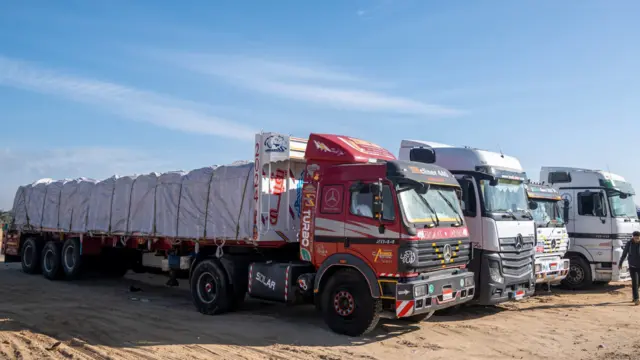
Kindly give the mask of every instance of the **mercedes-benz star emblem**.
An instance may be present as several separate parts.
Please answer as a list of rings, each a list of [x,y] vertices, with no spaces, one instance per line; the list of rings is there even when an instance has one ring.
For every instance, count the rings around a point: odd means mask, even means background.
[[[333,208],[337,207],[339,200],[339,195],[338,191],[334,188],[330,188],[326,194],[325,197],[325,205],[328,207]]]
[[[552,239],[551,242],[551,249],[555,249],[557,245],[556,239]]]
[[[515,247],[517,251],[521,250],[523,246],[523,238],[521,234],[519,234],[516,236],[515,243]]]
[[[452,250],[450,245],[449,244],[445,244],[443,248],[443,256],[445,261],[448,262],[452,257]]]

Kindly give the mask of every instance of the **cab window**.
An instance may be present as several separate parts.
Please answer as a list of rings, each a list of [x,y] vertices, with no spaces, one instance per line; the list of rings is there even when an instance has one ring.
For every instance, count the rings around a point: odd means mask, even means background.
[[[352,214],[358,216],[373,218],[372,206],[373,202],[373,195],[368,188],[366,188],[359,191],[351,191],[350,212]],[[383,220],[391,221],[395,219],[395,210],[393,198],[393,194],[390,187],[387,185],[383,185]]]

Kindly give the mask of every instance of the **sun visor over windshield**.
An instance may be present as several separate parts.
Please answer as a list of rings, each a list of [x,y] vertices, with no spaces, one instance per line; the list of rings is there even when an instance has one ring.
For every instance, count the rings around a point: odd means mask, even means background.
[[[439,166],[400,160],[396,160],[387,162],[387,176],[391,178],[394,177],[405,177],[417,181],[424,182],[436,185],[454,186],[458,187],[459,184],[455,177],[447,170]]]
[[[321,161],[327,161],[345,163],[361,163],[376,162],[379,160],[387,161],[396,159],[394,155],[387,150],[375,144],[360,139],[338,135],[311,133],[305,153],[306,160]]]

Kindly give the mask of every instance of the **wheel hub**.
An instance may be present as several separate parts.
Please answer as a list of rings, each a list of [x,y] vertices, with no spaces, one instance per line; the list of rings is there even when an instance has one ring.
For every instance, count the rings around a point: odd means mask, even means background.
[[[198,277],[197,282],[197,290],[198,296],[203,303],[211,304],[216,301],[217,295],[216,286],[216,282],[215,278],[212,274],[208,272],[204,272]]]
[[[337,313],[342,316],[348,316],[352,314],[355,308],[355,302],[353,296],[347,291],[340,291],[335,295],[334,300],[334,308]]]
[[[582,268],[578,266],[574,265],[572,265],[571,267],[570,265],[570,270],[568,276],[568,280],[572,283],[576,284],[581,282],[583,280],[584,276],[584,272]]]

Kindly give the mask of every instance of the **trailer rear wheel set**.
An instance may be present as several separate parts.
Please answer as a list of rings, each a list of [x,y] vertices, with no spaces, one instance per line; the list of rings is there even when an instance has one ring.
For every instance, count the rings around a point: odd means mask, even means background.
[[[78,279],[88,267],[86,263],[86,256],[81,255],[81,245],[78,238],[70,238],[64,241],[47,240],[36,237],[28,237],[20,249],[20,258],[23,272],[29,274],[41,274],[49,280],[57,280],[62,279],[71,280]],[[125,256],[122,262],[122,253],[116,253],[113,249],[105,248],[92,268],[98,270],[104,275],[111,277],[123,277],[129,269],[131,264],[129,256]]]

